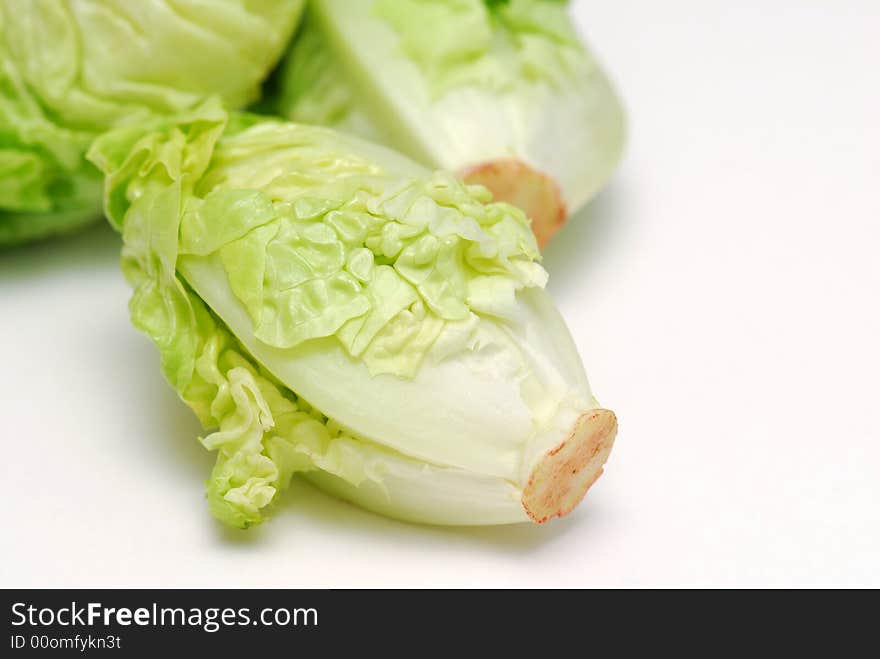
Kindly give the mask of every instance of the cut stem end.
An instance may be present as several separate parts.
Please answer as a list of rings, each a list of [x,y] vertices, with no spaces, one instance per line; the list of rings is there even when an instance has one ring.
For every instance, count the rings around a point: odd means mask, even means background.
[[[603,467],[611,451],[617,431],[617,418],[612,411],[604,409],[594,409],[580,415],[570,435],[560,444],[546,454],[533,469],[527,485],[523,492],[522,503],[530,519],[536,523],[543,523],[554,517],[561,517],[572,511],[583,498],[587,491],[603,472]]]
[[[465,183],[482,185],[489,189],[496,200],[509,203],[523,210],[532,221],[531,227],[539,245],[542,249],[564,224],[567,215],[565,205],[558,187],[553,179],[516,159],[499,159],[474,166],[463,171],[461,175]]]

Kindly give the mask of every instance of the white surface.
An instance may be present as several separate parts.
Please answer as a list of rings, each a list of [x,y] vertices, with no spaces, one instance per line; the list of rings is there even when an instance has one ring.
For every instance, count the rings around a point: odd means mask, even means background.
[[[635,586],[880,585],[880,77],[880,9],[876,2],[628,2],[581,2],[576,8],[587,35],[620,85],[630,113],[631,137],[627,157],[613,185],[557,239],[545,255],[553,293],[570,323],[599,397],[621,417],[619,438],[606,473],[576,513],[551,525],[468,530],[417,527],[379,518],[297,484],[268,525],[243,533],[220,529],[206,511],[202,486],[213,459],[196,444],[197,422],[161,379],[155,349],[128,325],[126,286],[117,270],[117,238],[103,226],[71,240],[0,254],[0,429],[5,507],[0,557],[0,586],[159,586],[182,585],[362,586]]]

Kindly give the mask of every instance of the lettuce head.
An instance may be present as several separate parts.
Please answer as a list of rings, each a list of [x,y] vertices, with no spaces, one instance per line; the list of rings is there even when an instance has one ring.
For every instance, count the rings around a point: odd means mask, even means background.
[[[433,172],[390,150],[332,130],[228,112],[212,100],[184,114],[114,130],[97,139],[88,156],[106,175],[105,212],[123,237],[122,268],[134,291],[130,304],[132,322],[157,344],[165,377],[206,426],[202,445],[218,454],[207,487],[210,509],[224,523],[243,528],[260,522],[293,475],[299,473],[327,491],[372,510],[407,520],[441,524],[496,524],[544,520],[570,512],[601,472],[616,434],[616,416],[598,406],[567,328],[543,288],[547,278],[524,213],[505,203],[493,203],[485,187],[468,185],[449,174]]]
[[[0,247],[73,230],[100,217],[102,184],[100,173],[83,157],[94,137],[113,126],[138,122],[155,113],[177,113],[217,93],[231,107],[244,106],[257,98],[260,83],[280,56],[301,14],[304,0],[0,0]]]
[[[278,113],[296,121],[327,125],[388,145],[433,168],[454,171],[466,180],[487,186],[497,198],[521,207],[533,221],[532,228],[541,246],[563,225],[567,215],[579,209],[606,183],[620,158],[624,140],[624,114],[611,84],[578,35],[567,12],[567,3],[559,0],[312,0],[305,20],[279,76]]]

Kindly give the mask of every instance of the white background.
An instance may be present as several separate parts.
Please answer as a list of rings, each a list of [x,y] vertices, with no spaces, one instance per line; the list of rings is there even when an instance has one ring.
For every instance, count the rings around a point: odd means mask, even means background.
[[[462,530],[419,527],[379,518],[301,485],[294,485],[268,525],[245,532],[225,531],[209,516],[202,493],[213,459],[195,441],[199,425],[161,378],[156,351],[127,321],[128,290],[117,269],[118,238],[103,225],[72,239],[0,254],[0,485],[3,497],[0,586],[880,586],[880,74],[880,6],[875,2],[614,1],[576,3],[578,22],[622,90],[631,124],[628,153],[613,184],[557,238],[546,254],[551,290],[572,328],[598,397],[620,417],[620,433],[606,473],[574,515],[547,525]]]

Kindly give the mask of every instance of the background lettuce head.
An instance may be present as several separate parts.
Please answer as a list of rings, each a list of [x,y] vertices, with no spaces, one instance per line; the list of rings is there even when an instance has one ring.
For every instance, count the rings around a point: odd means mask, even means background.
[[[83,156],[95,136],[120,123],[138,122],[153,113],[174,113],[192,106],[210,94],[218,94],[231,107],[243,106],[255,100],[262,81],[282,51],[300,16],[304,0],[253,1],[241,0],[0,0],[0,245],[20,243],[74,229],[101,217],[101,175]]]
[[[279,112],[292,120],[333,126],[393,147],[428,166],[455,172],[467,180],[488,187],[496,198],[518,206],[530,216],[539,245],[545,244],[572,214],[597,193],[616,167],[624,144],[624,114],[612,86],[576,32],[564,0],[313,0],[280,77]]]

